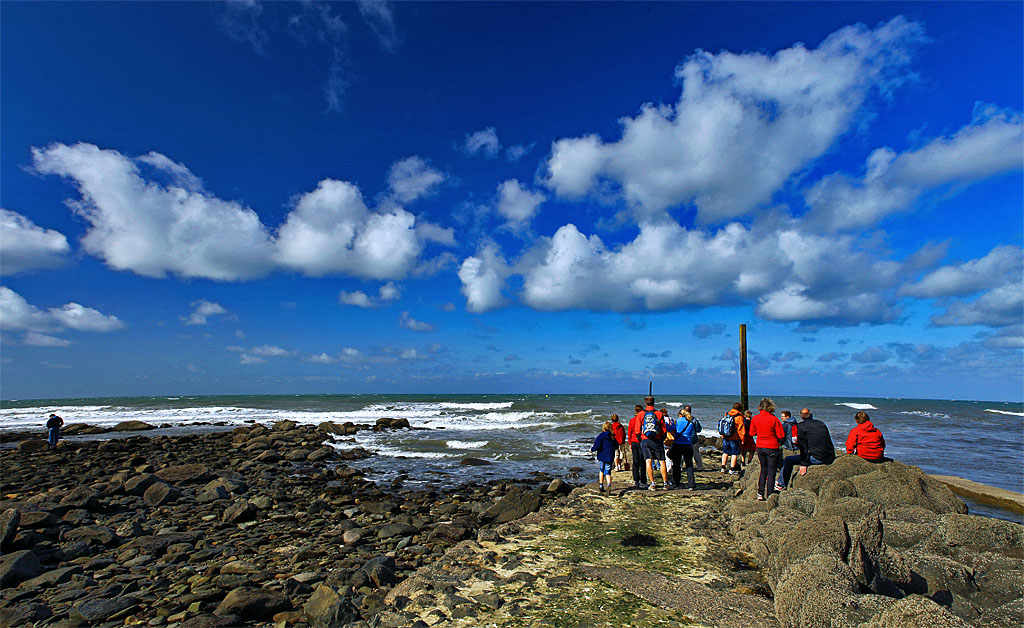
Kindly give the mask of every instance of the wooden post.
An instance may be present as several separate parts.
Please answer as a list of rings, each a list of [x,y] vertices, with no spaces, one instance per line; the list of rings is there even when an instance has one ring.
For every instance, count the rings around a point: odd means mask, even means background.
[[[653,381],[650,381],[649,384],[649,395],[647,396],[653,396]]]
[[[741,323],[739,327],[740,343],[740,374],[741,396],[741,402],[745,412],[748,408],[748,389],[747,366],[746,333],[746,325]]]

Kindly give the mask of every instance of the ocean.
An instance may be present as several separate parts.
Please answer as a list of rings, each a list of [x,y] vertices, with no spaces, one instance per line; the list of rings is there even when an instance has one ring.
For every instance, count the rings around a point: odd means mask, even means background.
[[[423,430],[362,431],[353,437],[339,437],[334,446],[340,449],[362,447],[379,455],[352,464],[366,469],[369,478],[386,485],[402,473],[404,486],[452,486],[466,482],[525,476],[536,471],[560,477],[578,470],[581,480],[590,481],[597,471],[588,451],[602,424],[614,412],[626,423],[643,395],[362,395],[173,396],[155,397],[11,400],[0,402],[0,443],[4,431],[38,429],[42,438],[47,415],[55,411],[67,422],[111,426],[124,420],[142,420],[175,433],[230,428],[255,422],[269,424],[286,418],[309,425],[327,421],[373,424],[380,417],[405,418]],[[842,448],[857,411],[864,409],[887,440],[886,455],[934,474],[952,475],[1024,493],[1024,407],[1023,403],[876,398],[784,397],[774,397],[778,411],[789,410],[796,414],[805,406],[829,426],[835,446]],[[683,405],[691,405],[707,436],[716,436],[717,419],[738,399],[727,395],[660,395],[655,405],[676,414]],[[968,501],[972,513],[1019,520],[1018,516]],[[465,457],[483,458],[496,464],[485,466],[460,465]],[[711,468],[718,464],[713,458],[704,459]]]

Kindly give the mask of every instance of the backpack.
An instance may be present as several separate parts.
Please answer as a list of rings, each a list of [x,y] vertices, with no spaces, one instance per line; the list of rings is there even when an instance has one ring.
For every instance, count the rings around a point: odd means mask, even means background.
[[[644,415],[641,427],[642,434],[647,438],[653,440],[661,440],[662,435],[657,416],[654,411],[647,411]]]
[[[719,421],[718,428],[719,433],[725,438],[732,437],[735,433],[735,424],[733,416],[727,414]]]

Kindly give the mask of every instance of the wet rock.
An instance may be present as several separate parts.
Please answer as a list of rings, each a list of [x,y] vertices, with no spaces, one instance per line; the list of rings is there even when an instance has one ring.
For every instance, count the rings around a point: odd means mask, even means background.
[[[0,587],[12,587],[25,580],[33,578],[41,574],[43,569],[35,553],[29,549],[0,555]]]
[[[378,539],[386,539],[398,536],[408,536],[417,534],[419,531],[416,527],[404,524],[386,524],[379,529],[377,535]]]
[[[389,556],[378,556],[368,561],[363,565],[362,570],[377,587],[393,586],[397,581],[395,574],[396,565],[394,559]]]
[[[442,539],[453,542],[458,542],[467,536],[468,531],[465,527],[446,524],[437,524],[429,536],[430,540]]]
[[[159,470],[155,473],[160,479],[173,484],[186,483],[190,483],[210,480],[210,474],[209,470],[204,464],[187,464],[168,467]]]
[[[474,457],[464,457],[460,462],[461,465],[472,466],[480,466],[493,465],[494,462],[487,460]]]
[[[110,546],[116,544],[118,539],[112,530],[104,526],[81,526],[67,531],[63,536],[63,540],[70,543],[79,542],[83,542],[91,546]]]
[[[232,524],[239,523],[253,519],[256,515],[256,511],[246,499],[239,499],[226,508],[223,513],[221,519],[225,523]]]
[[[37,588],[44,588],[64,584],[70,581],[74,575],[80,574],[84,571],[80,565],[75,565],[67,567],[59,568],[45,572],[38,576],[22,583],[22,587]]]
[[[51,608],[46,605],[35,603],[11,606],[0,608],[0,628],[10,628],[33,625],[37,622],[50,618],[53,614]]]
[[[285,432],[293,430],[298,427],[298,422],[291,420],[281,420],[274,423],[273,428],[274,431],[278,431]]]
[[[351,622],[358,621],[359,615],[348,599],[344,597],[335,589],[326,585],[320,585],[315,589],[303,608],[303,610],[311,625],[317,628],[339,628]]]
[[[317,429],[329,434],[344,435],[346,434],[345,426],[331,421],[326,421],[319,424]]]
[[[142,496],[150,486],[159,481],[158,477],[151,473],[144,473],[130,477],[124,482],[123,489],[125,493],[129,495]]]
[[[283,592],[265,589],[259,589],[248,587],[239,587],[229,592],[215,610],[214,615],[218,616],[235,615],[243,619],[254,620],[268,619],[278,612],[283,612],[291,609],[291,602]]]
[[[256,461],[267,464],[273,464],[278,462],[282,459],[277,453],[268,450],[262,453],[255,458]]]
[[[138,604],[138,599],[131,596],[121,596],[110,599],[92,599],[80,602],[72,607],[70,613],[71,617],[89,622],[101,622],[109,620],[114,616]]]
[[[0,550],[4,550],[8,549],[15,536],[21,521],[21,515],[20,511],[14,508],[9,508],[0,512]]]
[[[558,494],[568,494],[571,490],[571,486],[562,480],[557,478],[552,480],[545,490],[547,493]]]
[[[138,420],[131,420],[120,422],[110,429],[112,431],[142,431],[155,429],[155,426]]]
[[[539,509],[541,502],[540,498],[535,494],[516,487],[497,502],[479,515],[482,523],[502,524],[520,518]]]
[[[152,507],[157,507],[174,502],[181,496],[181,492],[177,489],[163,482],[158,482],[153,484],[144,492],[143,497],[144,502]]]
[[[18,444],[17,449],[20,452],[30,454],[46,451],[49,447],[49,443],[45,440],[39,439],[30,439],[28,440],[23,440]]]
[[[60,501],[60,505],[72,508],[90,510],[96,509],[97,503],[96,493],[90,487],[81,486],[73,489],[66,494]]]
[[[362,528],[357,527],[348,530],[343,533],[342,538],[345,545],[355,545],[366,535],[366,531]]]
[[[308,454],[306,458],[307,462],[317,462],[332,459],[336,456],[336,452],[334,448],[326,446],[317,449]]]
[[[200,490],[196,495],[196,500],[201,503],[206,503],[229,498],[229,493],[221,486],[208,487],[208,486]]]

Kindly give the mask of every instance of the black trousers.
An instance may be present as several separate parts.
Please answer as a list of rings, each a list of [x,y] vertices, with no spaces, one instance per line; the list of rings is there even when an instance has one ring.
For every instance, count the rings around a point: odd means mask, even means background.
[[[689,488],[695,488],[695,482],[693,466],[693,446],[688,444],[674,443],[668,453],[668,457],[673,461],[672,472],[672,481],[677,487],[680,483],[681,473],[681,460],[685,461],[685,469],[687,473]]]
[[[646,466],[639,443],[630,443],[631,448],[632,462],[631,470],[634,483],[643,484],[647,482],[646,473]]]
[[[757,454],[760,465],[760,472],[758,482],[758,494],[762,495],[766,498],[775,492],[774,484],[780,461],[781,453],[779,449],[757,448]]]

